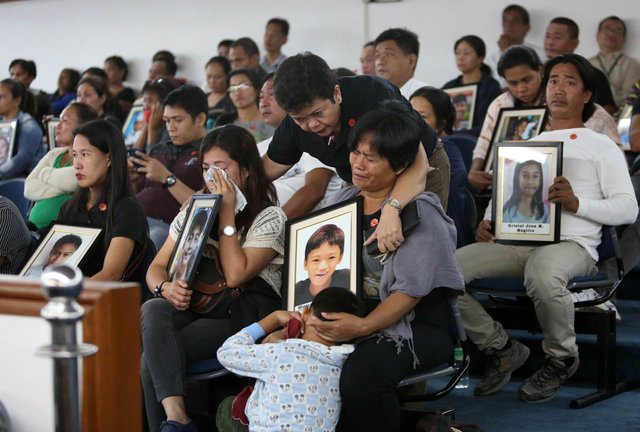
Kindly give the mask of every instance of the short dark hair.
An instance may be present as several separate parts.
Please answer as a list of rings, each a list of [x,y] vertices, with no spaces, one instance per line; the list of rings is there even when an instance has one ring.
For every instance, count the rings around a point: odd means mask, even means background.
[[[528,25],[530,24],[530,17],[528,11],[523,7],[519,5],[515,4],[510,4],[512,5],[509,5],[503,9],[503,15],[508,12],[515,12],[519,14],[520,14],[523,24]]]
[[[231,48],[242,47],[245,52],[248,56],[258,55],[259,57],[260,53],[259,48],[253,39],[247,37],[243,37],[236,40],[232,43]]]
[[[332,69],[332,70],[338,78],[354,76],[356,75],[353,71],[345,67],[339,67]]]
[[[230,86],[230,80],[233,76],[240,75],[244,75],[249,78],[253,87],[259,92],[263,82],[255,71],[247,68],[241,68],[232,70],[227,76],[227,85]]]
[[[16,65],[21,67],[21,69],[34,79],[37,77],[37,68],[35,62],[32,60],[27,60],[18,58],[20,59],[15,59],[11,61],[9,68],[10,69]]]
[[[105,71],[101,68],[96,66],[92,66],[84,70],[81,75],[83,76],[87,75],[90,76],[99,77],[105,80],[107,80],[107,76]]]
[[[231,72],[231,66],[229,61],[226,57],[220,56],[215,56],[210,58],[207,62],[205,66],[205,68],[209,66],[211,64],[216,64],[220,66],[223,70],[226,76],[227,75]]]
[[[382,32],[375,40],[375,45],[390,40],[395,41],[404,54],[414,54],[419,57],[420,45],[417,34],[406,29],[400,28],[392,28]]]
[[[70,244],[74,245],[76,249],[79,248],[82,243],[82,239],[78,235],[72,234],[68,234],[61,237],[54,243],[53,248],[56,248],[66,244]]]
[[[174,76],[177,72],[178,67],[176,62],[172,59],[167,57],[164,58],[162,57],[151,60],[154,62],[161,62],[165,64],[166,71],[169,76]]]
[[[376,108],[363,115],[356,123],[351,132],[348,147],[351,152],[356,150],[359,142],[368,137],[370,146],[381,157],[387,160],[394,171],[406,168],[414,161],[418,150],[422,128],[422,124],[418,125],[411,108],[398,100],[388,100],[383,102]]]
[[[598,31],[600,31],[604,23],[605,22],[609,20],[614,20],[619,22],[623,27],[623,36],[626,37],[626,35],[627,31],[625,22],[620,18],[618,16],[612,15],[601,20],[598,26]]]
[[[592,116],[595,110],[595,100],[597,89],[597,77],[594,68],[588,60],[577,54],[571,53],[569,54],[559,55],[547,61],[544,68],[543,83],[545,89],[552,70],[557,64],[570,64],[574,66],[581,78],[584,89],[592,93],[590,98],[584,106],[582,114],[582,121],[585,122]]]
[[[234,41],[233,39],[224,39],[220,41],[217,46],[219,48],[224,46],[230,48],[232,45]]]
[[[90,121],[98,119],[99,117],[96,111],[90,106],[84,103],[74,102],[70,104],[64,109],[73,108],[74,111],[78,120],[78,126],[89,122]]]
[[[163,101],[170,92],[180,87],[180,84],[176,81],[170,78],[163,77],[150,81],[146,81],[142,89],[142,93],[147,92],[152,92],[157,94],[160,101]]]
[[[25,103],[26,91],[26,87],[22,83],[18,81],[13,79],[7,78],[0,81],[0,85],[7,87],[10,91],[13,99],[17,98],[21,98],[21,110],[24,103]]]
[[[338,83],[336,75],[329,67],[325,60],[318,56],[309,52],[304,52],[288,58],[277,68],[274,80],[274,91],[277,102],[286,112],[294,112],[306,107],[313,103],[315,99],[328,99],[334,102],[334,89]]]
[[[368,42],[363,45],[363,49],[367,47],[371,47],[375,48],[376,42],[374,41],[370,41]]]
[[[363,317],[367,315],[363,302],[352,292],[348,289],[339,287],[328,287],[319,292],[313,299],[310,309],[314,316],[323,321],[328,321],[322,315],[323,312],[328,313],[334,313],[341,312]]]
[[[454,47],[454,53],[460,43],[465,42],[470,45],[479,57],[486,57],[486,46],[483,40],[479,37],[475,35],[467,35],[460,38],[455,42]]]
[[[569,36],[573,39],[579,39],[579,27],[576,22],[569,18],[565,17],[556,17],[551,20],[550,23],[564,25],[568,27]]]
[[[305,248],[305,261],[307,260],[310,253],[321,246],[322,244],[327,243],[331,246],[339,246],[341,256],[344,252],[344,245],[345,237],[344,232],[341,228],[334,224],[326,224],[317,229],[310,237],[307,242]]]
[[[195,85],[185,84],[169,93],[163,101],[163,106],[178,107],[184,109],[194,120],[201,113],[207,114],[208,110],[208,104],[207,97],[203,90]]]
[[[281,32],[285,37],[287,37],[290,29],[290,26],[287,20],[282,18],[271,18],[267,23],[267,25],[271,24],[275,24],[280,26]]]
[[[442,90],[434,87],[426,86],[415,91],[411,96],[409,100],[411,100],[416,97],[421,97],[427,100],[432,106],[436,119],[436,125],[438,129],[443,131],[448,135],[452,134],[456,115],[455,108],[448,94]]]
[[[128,73],[128,66],[124,59],[120,56],[115,55],[108,57],[105,59],[105,63],[110,62],[108,63],[112,63],[120,70],[124,70],[123,81],[127,79]]]
[[[175,62],[176,59],[174,54],[171,51],[167,50],[158,50],[152,57],[152,61],[162,60],[167,59],[171,60]]]
[[[87,84],[91,86],[96,92],[100,96],[105,96],[105,105],[108,98],[109,100],[111,96],[106,79],[99,76],[89,74],[91,75],[86,76],[79,81],[78,86],[83,84]]]
[[[69,76],[70,84],[70,89],[71,91],[75,91],[77,87],[80,80],[80,73],[76,69],[70,68],[66,68],[62,69],[61,74],[65,73]]]
[[[533,70],[540,70],[542,63],[534,49],[521,45],[516,45],[510,47],[504,51],[500,58],[497,66],[497,70],[500,76],[504,78],[505,70],[515,67],[523,65],[527,66]]]

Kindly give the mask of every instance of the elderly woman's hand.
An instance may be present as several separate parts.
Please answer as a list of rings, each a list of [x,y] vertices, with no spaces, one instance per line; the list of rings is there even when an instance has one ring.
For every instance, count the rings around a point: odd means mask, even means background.
[[[378,248],[382,254],[383,253],[396,250],[404,241],[404,238],[402,234],[402,225],[399,213],[396,209],[389,205],[383,205],[381,216],[375,231],[364,243],[365,246],[377,239],[378,244]]]
[[[477,242],[488,242],[493,243],[495,240],[495,238],[491,232],[492,225],[491,221],[487,220],[482,220],[478,225],[476,232],[475,238]]]
[[[323,321],[314,316],[307,321],[306,326],[310,326],[314,328],[319,336],[331,342],[339,343],[352,340],[358,337],[364,336],[369,334],[366,325],[365,319],[351,314],[339,312],[335,313],[322,312],[323,317],[330,321]]]

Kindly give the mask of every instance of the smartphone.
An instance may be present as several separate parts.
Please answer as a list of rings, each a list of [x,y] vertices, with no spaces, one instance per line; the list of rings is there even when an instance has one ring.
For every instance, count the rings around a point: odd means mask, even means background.
[[[140,151],[140,152],[144,153],[144,151],[139,149],[133,148],[128,148],[127,151],[130,159],[131,157],[136,158],[137,158],[136,152]],[[137,166],[141,166],[141,165],[135,162],[135,160],[132,160],[133,164]]]

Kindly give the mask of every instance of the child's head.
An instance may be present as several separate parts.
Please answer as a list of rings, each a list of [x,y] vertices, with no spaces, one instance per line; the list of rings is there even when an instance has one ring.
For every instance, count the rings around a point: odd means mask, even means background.
[[[313,233],[307,242],[305,249],[304,269],[308,272],[308,276],[312,287],[321,288],[325,288],[329,286],[333,274],[337,266],[342,260],[344,249],[344,231],[335,224],[328,224],[321,227]]]
[[[366,314],[366,310],[364,305],[358,297],[348,289],[336,287],[328,287],[317,294],[314,298],[311,304],[303,313],[302,317],[304,322],[314,316],[323,321],[328,321],[321,313],[336,313],[340,312],[355,315],[363,318]],[[314,327],[305,325],[304,339],[316,341],[330,346],[336,344],[319,337],[315,331]]]

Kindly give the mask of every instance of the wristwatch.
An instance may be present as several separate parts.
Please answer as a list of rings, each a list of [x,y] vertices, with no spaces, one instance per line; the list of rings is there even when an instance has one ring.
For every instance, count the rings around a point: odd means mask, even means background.
[[[234,236],[236,233],[237,232],[236,227],[229,225],[227,227],[226,225],[223,229],[219,230],[219,234],[222,235],[230,237]]]
[[[398,212],[401,212],[402,208],[401,203],[396,199],[388,199],[384,201],[383,206],[386,204],[390,205],[390,206],[395,208]]]
[[[162,188],[168,188],[176,184],[177,180],[175,176],[172,174],[170,174],[165,180],[162,186]]]

